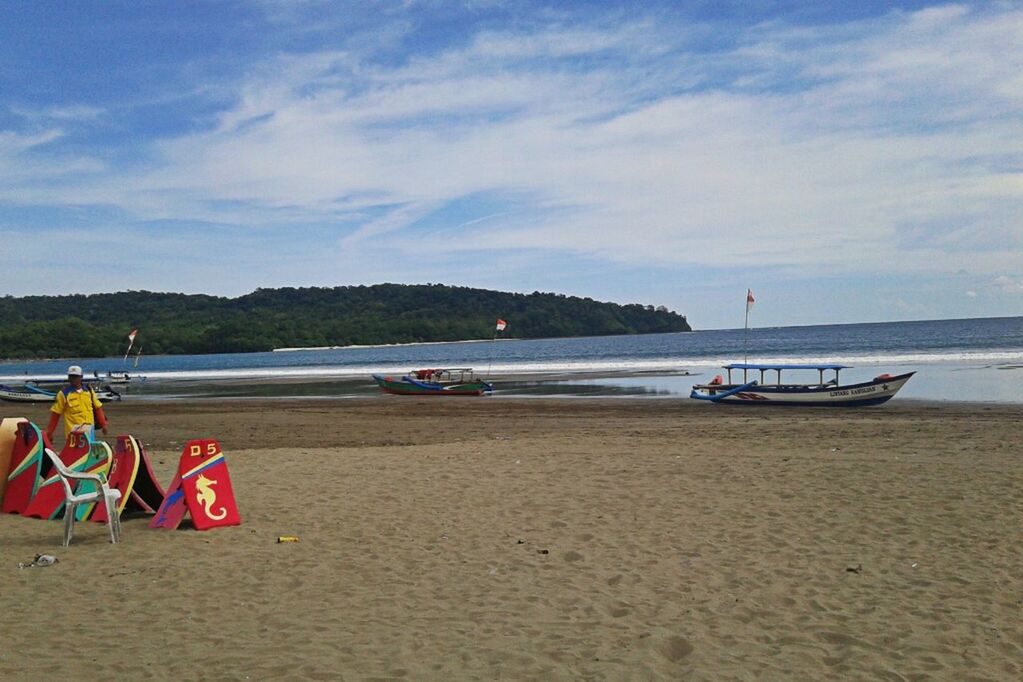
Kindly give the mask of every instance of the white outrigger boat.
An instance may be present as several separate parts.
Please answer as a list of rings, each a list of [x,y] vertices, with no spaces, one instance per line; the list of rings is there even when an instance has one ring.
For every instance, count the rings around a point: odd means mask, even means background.
[[[53,402],[55,396],[51,395],[48,396],[41,393],[7,385],[0,385],[0,400],[12,402],[22,402],[26,403],[33,402]]]
[[[727,371],[727,382],[719,375],[709,383],[694,385],[690,397],[694,399],[726,404],[858,407],[863,406],[879,405],[890,400],[916,372],[911,372],[899,375],[882,374],[869,381],[854,384],[840,385],[839,372],[848,366],[833,364],[742,364],[728,364],[722,368]],[[813,370],[818,372],[818,381],[813,383],[782,383],[781,372],[790,370]],[[733,381],[732,371],[742,371],[742,381]],[[826,381],[823,374],[834,371],[834,377]],[[750,374],[759,372],[759,378],[751,378]],[[776,373],[774,377],[769,376],[770,371]]]
[[[101,382],[105,384],[125,384],[134,383],[146,380],[146,376],[137,374],[133,375],[126,371],[107,371],[103,376],[97,371],[93,371],[93,377],[84,379],[87,382]]]
[[[23,387],[15,387],[7,385],[0,385],[0,400],[12,402],[53,402],[56,397],[56,391],[49,391],[27,382]],[[109,386],[93,388],[96,395],[102,402],[121,401],[121,395]]]

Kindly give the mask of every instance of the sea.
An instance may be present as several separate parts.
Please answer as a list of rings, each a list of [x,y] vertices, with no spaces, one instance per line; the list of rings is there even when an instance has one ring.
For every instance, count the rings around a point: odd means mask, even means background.
[[[259,353],[157,356],[142,356],[136,368],[133,358],[77,358],[0,364],[0,383],[15,384],[29,380],[61,380],[68,364],[82,364],[86,374],[127,371],[143,379],[122,387],[126,398],[149,400],[182,398],[309,397],[354,397],[377,394],[371,374],[400,375],[415,368],[470,367],[495,382],[495,397],[563,397],[680,398],[688,396],[692,384],[710,379],[727,363],[836,363],[850,366],[842,372],[842,383],[866,380],[882,373],[918,372],[895,399],[910,400],[1023,403],[1023,317],[992,318],[713,330],[678,333],[527,340],[508,340],[289,350]]]

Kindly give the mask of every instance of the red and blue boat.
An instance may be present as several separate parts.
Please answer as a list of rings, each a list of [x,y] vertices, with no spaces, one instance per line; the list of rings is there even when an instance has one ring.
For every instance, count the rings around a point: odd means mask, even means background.
[[[414,370],[399,378],[374,374],[373,378],[384,392],[399,395],[477,396],[488,394],[494,390],[492,384],[478,377],[471,368],[440,368]]]

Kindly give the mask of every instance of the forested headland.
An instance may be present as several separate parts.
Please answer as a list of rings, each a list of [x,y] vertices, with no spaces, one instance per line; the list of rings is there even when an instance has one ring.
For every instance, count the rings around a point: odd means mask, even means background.
[[[384,284],[369,286],[261,289],[237,298],[140,291],[87,295],[0,297],[0,358],[99,357],[125,353],[128,333],[137,328],[136,348],[141,345],[145,354],[168,354],[267,351],[275,348],[448,341],[491,338],[498,317],[509,323],[502,337],[519,339],[691,331],[685,317],[660,306],[609,303],[552,293],[519,294],[435,284],[421,285]]]

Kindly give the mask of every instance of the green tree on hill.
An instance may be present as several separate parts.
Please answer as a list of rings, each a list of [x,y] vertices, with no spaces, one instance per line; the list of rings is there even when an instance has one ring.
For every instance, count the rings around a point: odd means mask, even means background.
[[[127,333],[133,328],[140,328],[139,342],[149,354],[211,353],[265,351],[278,347],[290,347],[447,341],[490,338],[498,316],[510,322],[506,337],[531,338],[652,333],[691,331],[685,317],[663,307],[624,305],[550,293],[518,294],[437,284],[419,285],[384,284],[369,286],[261,289],[237,298],[138,291],[91,295],[0,297],[0,358],[79,357],[120,355],[127,348]]]

